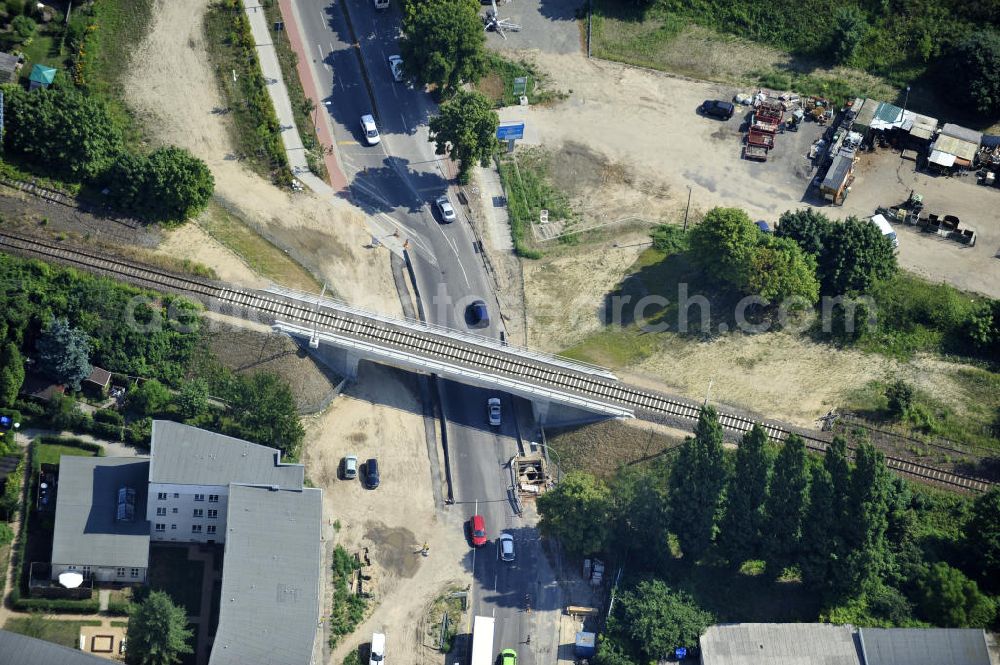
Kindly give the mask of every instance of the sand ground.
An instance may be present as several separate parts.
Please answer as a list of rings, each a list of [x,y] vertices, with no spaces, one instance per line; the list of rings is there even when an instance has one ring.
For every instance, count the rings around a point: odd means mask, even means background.
[[[127,101],[156,143],[183,146],[208,163],[216,182],[216,200],[331,286],[338,295],[356,305],[398,315],[400,309],[389,271],[388,254],[363,248],[370,242],[361,214],[344,201],[323,201],[308,192],[292,193],[278,189],[243,166],[235,157],[227,117],[212,111],[224,106],[206,50],[202,20],[209,0],[159,0],[151,32],[134,55],[125,85]],[[173,233],[180,238],[170,241],[170,251],[189,254],[223,274],[247,278],[251,277],[233,265],[240,261],[231,253],[203,242],[191,242],[193,231],[183,229]]]

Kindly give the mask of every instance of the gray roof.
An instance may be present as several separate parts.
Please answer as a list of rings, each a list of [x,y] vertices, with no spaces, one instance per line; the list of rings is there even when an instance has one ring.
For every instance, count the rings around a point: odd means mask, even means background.
[[[951,123],[946,123],[941,129],[941,135],[957,138],[974,144],[978,147],[982,140],[982,133],[974,130],[970,129]]]
[[[19,61],[17,56],[4,52],[0,52],[0,71],[14,72]]]
[[[4,630],[0,630],[0,652],[3,656],[0,662],[21,665],[52,665],[57,663],[61,665],[107,665],[112,661],[87,653],[35,638],[22,635]]]
[[[861,628],[859,632],[866,665],[990,665],[984,630],[979,629],[951,629],[941,628],[919,629],[885,629]]]
[[[52,563],[92,566],[120,566],[126,568],[145,568],[149,560],[149,524],[146,520],[146,500],[149,459],[142,457],[78,457],[74,455],[63,455],[59,461],[59,484],[56,489],[56,522],[52,538]],[[135,489],[135,516],[131,522],[117,521],[118,490],[124,486]]]
[[[308,665],[311,661],[320,610],[319,599],[322,570],[321,547],[322,490],[309,488],[293,491],[232,484],[229,497],[219,623],[208,665]]]
[[[842,626],[827,624],[785,624],[743,623],[711,626],[700,639],[703,665],[860,665],[861,661],[850,626]]]
[[[279,450],[170,421],[155,420],[152,429],[151,457],[152,465],[148,482],[190,485],[228,485],[233,482],[263,485],[275,485],[282,488],[300,489],[303,483],[304,471],[302,464],[281,464]]]

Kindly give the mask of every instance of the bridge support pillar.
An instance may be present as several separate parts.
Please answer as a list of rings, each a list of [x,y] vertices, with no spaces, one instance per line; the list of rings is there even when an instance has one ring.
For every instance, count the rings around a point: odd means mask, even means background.
[[[547,418],[550,406],[550,402],[546,400],[545,401],[539,400],[532,400],[531,403],[535,422],[541,425],[547,424]]]
[[[293,335],[289,336],[298,343],[301,349],[310,355],[318,362],[327,367],[340,376],[351,382],[357,380],[359,361],[363,359],[357,352],[336,347],[330,344],[321,343],[317,348],[311,348],[308,343],[309,339]]]

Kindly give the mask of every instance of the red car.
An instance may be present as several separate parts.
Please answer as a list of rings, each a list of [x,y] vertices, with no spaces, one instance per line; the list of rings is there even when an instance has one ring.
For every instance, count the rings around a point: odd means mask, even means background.
[[[484,519],[481,515],[473,515],[470,521],[470,527],[471,539],[473,546],[478,547],[484,545],[487,541],[486,528]]]

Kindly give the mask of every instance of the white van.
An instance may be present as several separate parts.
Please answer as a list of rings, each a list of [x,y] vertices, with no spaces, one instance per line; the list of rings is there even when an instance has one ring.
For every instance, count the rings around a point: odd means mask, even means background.
[[[386,639],[384,634],[380,633],[374,633],[372,637],[371,643],[369,665],[382,665],[385,657],[385,643]]]
[[[375,9],[378,10],[387,9],[389,6],[389,0],[373,0]]]
[[[870,218],[871,222],[876,225],[883,235],[887,237],[891,241],[894,248],[898,248],[899,244],[897,236],[887,219],[882,214],[877,214]]]

